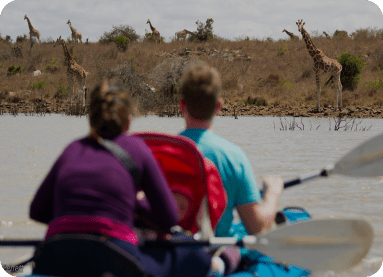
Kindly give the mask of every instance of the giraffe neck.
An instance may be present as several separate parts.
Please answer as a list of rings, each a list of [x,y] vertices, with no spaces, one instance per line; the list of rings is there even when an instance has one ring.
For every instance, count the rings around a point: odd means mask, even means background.
[[[30,31],[34,29],[28,17],[26,17]]]
[[[286,30],[285,31],[291,38],[293,35],[293,34]]]
[[[149,24],[152,31],[155,31],[155,29],[152,25],[150,21],[149,20]]]
[[[301,28],[301,33],[304,40],[306,44],[306,46],[308,50],[310,55],[314,58],[316,56],[316,52],[317,48],[313,42],[312,42],[311,38],[307,32],[302,26]]]
[[[73,28],[70,22],[69,24],[68,24],[72,32],[72,33],[76,33],[77,32],[76,29]]]
[[[69,52],[69,51],[64,40],[62,38],[62,44],[64,52],[65,57],[68,63],[69,64],[72,59],[73,61],[73,58]]]

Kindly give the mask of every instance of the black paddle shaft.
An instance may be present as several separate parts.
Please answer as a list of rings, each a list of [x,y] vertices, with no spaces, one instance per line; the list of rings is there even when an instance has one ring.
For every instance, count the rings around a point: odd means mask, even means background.
[[[328,177],[329,175],[329,171],[326,169],[322,169],[322,170],[309,173],[309,174],[302,175],[297,178],[287,181],[284,182],[284,187],[285,189],[302,183],[311,179],[313,179],[319,177]],[[264,196],[266,191],[266,187],[264,183],[263,185],[263,188],[261,192],[262,197]]]

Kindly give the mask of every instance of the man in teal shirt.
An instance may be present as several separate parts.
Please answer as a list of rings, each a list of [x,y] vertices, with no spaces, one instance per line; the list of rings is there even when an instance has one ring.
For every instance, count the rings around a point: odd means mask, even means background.
[[[220,112],[223,100],[220,98],[221,84],[220,78],[216,70],[204,65],[196,65],[185,72],[182,77],[180,90],[181,94],[180,108],[186,122],[186,130],[179,134],[188,137],[197,143],[204,156],[210,159],[217,167],[221,175],[228,197],[228,205],[216,229],[216,236],[229,236],[229,232],[233,219],[233,209],[236,208],[239,214],[240,218],[246,229],[247,233],[254,234],[267,230],[273,224],[277,209],[277,203],[283,189],[283,183],[280,177],[269,177],[264,180],[267,188],[264,196],[261,202],[260,192],[256,184],[251,165],[241,148],[212,132],[212,125],[213,117]]]

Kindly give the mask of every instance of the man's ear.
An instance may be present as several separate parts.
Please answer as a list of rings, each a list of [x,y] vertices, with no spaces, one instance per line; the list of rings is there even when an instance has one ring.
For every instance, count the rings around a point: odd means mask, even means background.
[[[224,101],[221,97],[220,97],[217,102],[215,113],[215,115],[218,115],[222,108]]]
[[[180,99],[179,106],[180,104],[180,109],[181,113],[185,112],[186,111],[186,107],[184,99]]]

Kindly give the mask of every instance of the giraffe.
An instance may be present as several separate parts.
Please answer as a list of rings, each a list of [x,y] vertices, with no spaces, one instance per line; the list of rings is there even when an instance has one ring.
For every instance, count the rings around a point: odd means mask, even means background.
[[[296,35],[290,32],[289,32],[285,29],[281,32],[285,32],[288,36],[289,35],[291,40],[295,39],[299,40],[299,37]]]
[[[331,40],[331,36],[329,36],[324,30],[323,33],[325,35],[327,39]]]
[[[76,29],[72,27],[70,20],[67,20],[69,21],[65,24],[68,24],[72,32],[72,40],[77,43],[79,42],[77,40],[79,39],[82,44],[82,34],[78,32],[77,31]]]
[[[157,42],[157,40],[160,44],[161,38],[160,33],[153,27],[149,19],[148,18],[147,24],[149,24],[152,31],[152,37],[155,42]]]
[[[175,35],[177,40],[179,40],[179,38],[183,38],[185,42],[187,34],[191,34],[193,33],[185,29],[182,31],[176,32]]]
[[[64,40],[60,36],[57,40],[53,47],[55,47],[60,44],[62,45],[64,51],[64,55],[67,63],[67,79],[69,84],[70,90],[70,104],[72,104],[72,92],[74,95],[74,81],[76,80],[79,84],[82,89],[82,103],[84,107],[85,105],[85,92],[86,90],[85,83],[87,75],[85,70],[79,65],[76,62],[69,52],[66,44]]]
[[[34,29],[28,17],[26,16],[28,15],[25,15],[24,20],[26,19],[28,23],[28,25],[30,32],[30,40],[32,43],[32,38],[33,36],[37,38],[39,42],[40,43],[41,43],[40,38],[40,32],[38,30]]]
[[[304,23],[303,20],[299,21],[295,23],[297,24],[299,32],[301,33],[303,38],[305,42],[310,55],[313,59],[314,63],[313,68],[316,76],[317,92],[317,108],[319,112],[320,106],[320,94],[321,90],[320,85],[320,80],[319,78],[320,74],[331,73],[335,80],[337,86],[336,103],[336,109],[338,109],[338,96],[340,93],[340,107],[342,107],[342,85],[340,79],[342,68],[341,64],[337,61],[333,59],[328,58],[322,51],[315,46],[311,38],[307,32],[303,27]]]

